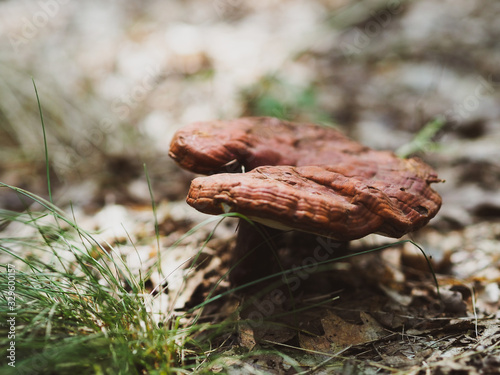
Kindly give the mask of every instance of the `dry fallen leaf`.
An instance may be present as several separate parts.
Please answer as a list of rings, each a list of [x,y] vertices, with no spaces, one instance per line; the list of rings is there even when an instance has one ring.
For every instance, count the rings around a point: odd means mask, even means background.
[[[299,338],[301,347],[305,349],[327,352],[334,352],[348,347],[362,344],[379,339],[384,336],[386,332],[380,324],[368,314],[364,312],[360,312],[360,316],[362,324],[349,323],[333,313],[327,310],[326,316],[320,320],[326,334],[314,337],[306,334],[300,334]]]
[[[241,313],[241,319],[246,320],[239,325],[239,333],[241,345],[251,350],[257,344],[262,342],[275,343],[284,343],[296,336],[297,330],[293,328],[292,318],[286,314],[282,306],[276,303],[272,303],[268,298],[249,300],[253,303],[247,303]],[[278,318],[273,317],[278,314]]]
[[[255,337],[254,331],[251,325],[246,323],[243,323],[238,326],[239,333],[240,345],[248,349],[248,350],[252,350],[256,345],[257,343]]]

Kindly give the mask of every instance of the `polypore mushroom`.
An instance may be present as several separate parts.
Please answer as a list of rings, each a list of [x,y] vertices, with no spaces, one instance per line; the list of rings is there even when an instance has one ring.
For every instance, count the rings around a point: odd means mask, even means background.
[[[418,159],[400,159],[391,152],[373,150],[349,139],[334,129],[308,124],[298,124],[270,118],[244,118],[239,120],[195,123],[179,131],[172,141],[170,155],[185,168],[202,173],[216,173],[235,165],[241,166],[246,173],[224,173],[193,179],[186,202],[199,211],[210,214],[237,212],[267,226],[280,229],[293,229],[334,238],[340,241],[349,241],[374,233],[397,238],[423,227],[440,210],[441,197],[429,185],[440,181],[432,168]],[[239,256],[256,245],[243,221],[237,242]],[[262,263],[259,255],[255,255],[250,263]],[[248,263],[241,268],[250,268]]]
[[[196,178],[192,182],[186,202],[201,212],[212,214],[220,214],[226,212],[238,212],[253,220],[278,229],[293,229],[331,237],[344,241],[360,238],[372,233],[377,233],[392,237],[400,237],[425,225],[438,210],[440,202],[439,195],[429,188],[425,170],[412,171],[406,168],[407,164],[405,160],[400,160],[401,170],[374,165],[366,169],[362,166],[356,165],[291,167],[292,166],[263,166],[246,173],[234,174],[228,173]]]
[[[284,165],[295,166],[335,164],[352,155],[358,158],[363,156],[370,157],[372,150],[349,139],[337,130],[312,124],[300,123],[294,123],[268,117],[248,117],[234,120],[222,121],[197,122],[183,128],[176,132],[170,146],[169,155],[184,168],[196,173],[209,174],[235,171],[234,165],[242,166],[247,171],[259,166],[270,165]]]

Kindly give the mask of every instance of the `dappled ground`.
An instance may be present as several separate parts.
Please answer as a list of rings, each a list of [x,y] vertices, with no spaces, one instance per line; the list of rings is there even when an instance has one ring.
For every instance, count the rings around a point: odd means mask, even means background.
[[[204,248],[198,266],[183,285],[185,260],[196,254],[214,226],[201,229],[173,249],[176,240],[206,218],[183,203],[192,175],[179,169],[167,156],[170,139],[177,128],[192,121],[255,115],[267,115],[336,125],[351,137],[373,148],[394,150],[419,156],[434,167],[446,182],[435,187],[443,197],[443,208],[429,226],[410,236],[430,254],[442,295],[440,299],[424,259],[409,241],[386,250],[344,259],[328,266],[327,271],[296,274],[297,286],[292,292],[272,284],[263,294],[233,293],[204,307],[207,320],[255,318],[258,323],[243,324],[213,344],[222,355],[212,371],[291,373],[298,367],[320,373],[390,372],[397,368],[412,373],[494,373],[499,366],[500,192],[499,30],[500,5],[464,1],[366,2],[344,1],[192,1],[134,3],[52,2],[50,8],[35,2],[4,1],[0,5],[1,80],[0,85],[0,181],[47,196],[42,132],[31,76],[36,81],[45,118],[54,201],[68,212],[70,201],[79,225],[89,230],[104,230],[100,238],[119,245],[125,259],[134,266],[140,257],[145,268],[157,257],[150,194],[144,168],[145,162],[156,203],[163,263],[169,286],[158,310],[174,308],[179,314],[207,299],[209,291],[228,269],[236,224],[227,218]],[[279,249],[284,267],[300,266],[307,249],[330,245],[317,238],[289,234],[288,245]],[[394,241],[373,236],[352,243],[349,252],[363,251]],[[2,188],[0,199],[1,208],[16,210],[24,208],[15,193]],[[414,139],[425,124],[438,119],[444,124],[436,133]],[[159,275],[151,275],[151,290],[163,282]],[[269,347],[281,350],[289,356],[284,358],[270,352]],[[224,280],[216,292],[222,293],[230,288]],[[249,351],[256,354],[242,361],[240,355]],[[3,237],[16,229],[5,227]]]

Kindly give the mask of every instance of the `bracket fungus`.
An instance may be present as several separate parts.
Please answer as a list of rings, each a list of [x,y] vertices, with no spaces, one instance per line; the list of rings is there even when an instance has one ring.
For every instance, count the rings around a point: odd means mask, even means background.
[[[360,238],[372,233],[398,238],[405,234],[419,229],[435,216],[441,205],[441,197],[429,185],[441,181],[434,170],[418,158],[400,159],[393,152],[373,150],[346,137],[335,129],[312,124],[294,123],[267,117],[250,117],[227,121],[215,121],[194,123],[178,131],[172,141],[169,155],[183,167],[193,172],[212,175],[193,179],[186,202],[201,212],[212,214],[237,212],[269,227],[280,229],[292,229],[330,237],[341,242]],[[237,247],[248,242],[238,238]]]

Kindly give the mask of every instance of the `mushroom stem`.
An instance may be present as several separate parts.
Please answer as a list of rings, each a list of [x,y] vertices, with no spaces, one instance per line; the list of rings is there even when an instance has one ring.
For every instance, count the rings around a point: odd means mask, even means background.
[[[244,219],[240,219],[233,259],[231,264],[232,270],[229,276],[230,282],[234,285],[242,285],[272,274],[276,264],[275,257],[271,254],[276,251],[278,247],[276,244],[276,237],[284,231],[266,226],[259,223],[250,223]]]
[[[250,223],[244,219],[240,219],[238,229],[235,248],[231,260],[231,272],[228,279],[234,287],[248,284],[265,277],[284,270],[300,268],[282,279],[284,283],[289,283],[288,292],[295,292],[304,288],[311,288],[315,291],[331,289],[331,278],[315,275],[319,270],[315,264],[350,254],[348,241],[339,241],[313,234],[294,231],[285,231],[267,226],[256,222]],[[262,284],[257,284],[257,288],[260,292],[263,288]],[[250,293],[254,293],[255,289],[251,289]],[[301,266],[306,268],[300,270]]]

